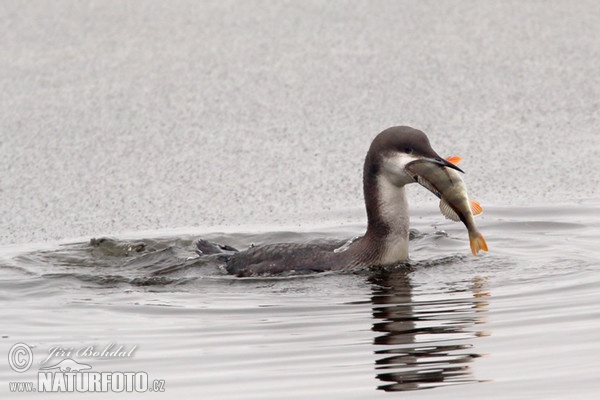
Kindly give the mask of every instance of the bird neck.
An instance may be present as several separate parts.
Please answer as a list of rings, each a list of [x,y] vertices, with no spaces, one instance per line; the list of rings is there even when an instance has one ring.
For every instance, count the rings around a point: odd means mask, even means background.
[[[362,251],[369,258],[368,262],[381,265],[397,263],[408,259],[409,222],[408,205],[404,186],[396,186],[382,175],[376,174],[369,174],[366,169],[364,179],[364,191],[368,222],[367,232],[361,241]]]

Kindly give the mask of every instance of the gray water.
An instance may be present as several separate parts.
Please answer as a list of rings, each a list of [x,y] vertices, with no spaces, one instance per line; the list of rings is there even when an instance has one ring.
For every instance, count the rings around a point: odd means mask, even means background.
[[[0,1],[0,377],[0,398],[65,397],[65,393],[11,393],[10,383],[37,382],[43,368],[68,358],[90,366],[92,372],[145,372],[166,391],[137,396],[221,399],[370,398],[593,398],[598,392],[600,241],[600,108],[600,9],[595,1],[393,1],[303,2],[237,1]],[[378,132],[396,124],[423,129],[440,155],[460,155],[470,195],[482,204],[485,212],[477,221],[491,252],[472,258],[464,226],[443,220],[430,193],[411,186],[411,263],[394,269],[267,279],[238,279],[224,275],[218,266],[194,258],[193,241],[203,238],[244,248],[254,243],[344,240],[363,233],[365,220],[361,181],[362,163],[370,142]],[[123,357],[75,354],[93,345],[95,350],[123,348]],[[20,343],[32,352],[32,366],[20,374],[8,363],[11,353],[18,364],[28,360]],[[112,398],[130,395],[111,393],[69,393],[72,398]],[[42,363],[57,346],[67,350]]]
[[[3,327],[0,351],[6,353],[16,341],[31,345],[36,362],[46,359],[50,346],[79,349],[93,344],[100,348],[112,343],[138,348],[130,358],[75,358],[101,371],[145,371],[153,379],[165,380],[165,395],[202,398],[358,398],[385,398],[404,391],[403,398],[565,398],[591,398],[598,392],[598,341],[600,288],[598,233],[600,203],[584,203],[577,206],[553,206],[532,208],[490,207],[478,222],[490,245],[490,254],[472,258],[462,225],[443,221],[434,208],[415,211],[411,263],[399,267],[342,274],[336,273],[283,278],[239,279],[224,275],[218,268],[193,257],[194,234],[171,237],[119,239],[51,245],[43,249],[5,249],[0,284]],[[361,232],[362,226],[347,226],[343,229],[322,229],[308,232],[212,233],[201,237],[238,246],[279,241],[297,242],[347,238]],[[3,367],[1,382],[35,380],[39,365],[22,375]],[[7,393],[9,398],[21,398],[23,394]]]

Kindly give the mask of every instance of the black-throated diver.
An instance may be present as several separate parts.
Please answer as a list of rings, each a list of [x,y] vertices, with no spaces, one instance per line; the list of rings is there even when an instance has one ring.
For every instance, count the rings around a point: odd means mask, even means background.
[[[367,230],[365,235],[349,244],[340,252],[340,244],[303,244],[283,243],[258,246],[239,252],[230,251],[225,257],[227,272],[238,276],[258,276],[294,273],[321,272],[331,270],[342,270],[374,265],[389,265],[408,260],[409,220],[408,209],[404,186],[416,182],[416,177],[405,169],[406,165],[417,160],[424,160],[443,167],[452,168],[462,172],[458,167],[442,158],[433,150],[427,137],[422,131],[405,126],[390,127],[378,134],[372,142],[364,162],[363,179],[363,188],[368,220]],[[203,241],[199,241],[197,245],[199,254],[215,253],[220,250]]]

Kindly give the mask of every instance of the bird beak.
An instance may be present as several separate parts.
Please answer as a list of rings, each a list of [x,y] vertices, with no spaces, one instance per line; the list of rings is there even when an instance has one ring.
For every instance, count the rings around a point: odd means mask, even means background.
[[[457,170],[458,171],[462,173],[464,173],[464,171],[456,165],[440,157],[435,157],[437,158],[425,158],[421,160],[426,161],[428,161],[432,163],[437,164],[441,166],[446,167]]]

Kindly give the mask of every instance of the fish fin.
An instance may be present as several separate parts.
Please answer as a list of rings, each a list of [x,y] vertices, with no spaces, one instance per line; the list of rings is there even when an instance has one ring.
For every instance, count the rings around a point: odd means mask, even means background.
[[[446,160],[454,165],[458,165],[462,160],[463,159],[459,156],[449,156],[451,157],[447,157]]]
[[[488,249],[487,244],[481,233],[477,232],[477,233],[470,235],[472,234],[469,235],[470,245],[472,252],[472,253],[475,257],[479,251],[483,251],[488,252]]]
[[[460,217],[458,215],[447,202],[443,199],[441,199],[439,205],[440,210],[442,214],[443,215],[448,219],[452,220],[453,221],[460,221]]]
[[[470,207],[472,212],[475,217],[483,212],[483,210],[481,206],[477,201],[471,200],[470,201]]]

